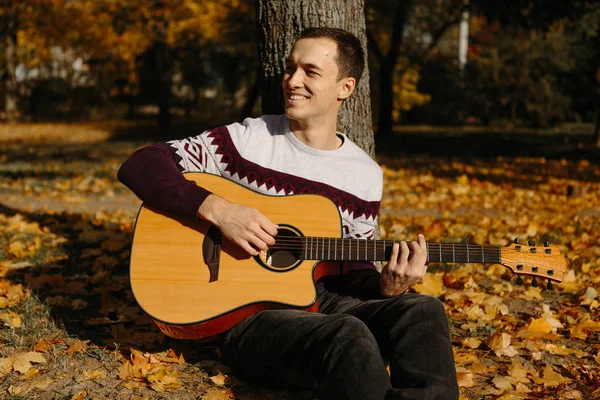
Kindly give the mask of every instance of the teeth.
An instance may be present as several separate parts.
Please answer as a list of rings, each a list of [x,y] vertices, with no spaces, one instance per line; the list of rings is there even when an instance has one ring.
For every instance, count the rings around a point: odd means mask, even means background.
[[[302,100],[306,99],[306,97],[297,95],[291,95],[289,96],[291,100]]]

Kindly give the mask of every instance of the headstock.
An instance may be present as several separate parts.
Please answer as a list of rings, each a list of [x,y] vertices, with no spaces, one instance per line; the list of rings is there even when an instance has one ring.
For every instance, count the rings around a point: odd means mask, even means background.
[[[520,275],[524,275],[533,276],[532,285],[537,288],[538,284],[536,277],[544,278],[548,279],[548,289],[552,289],[552,281],[561,282],[568,266],[565,258],[557,247],[552,246],[546,241],[543,246],[536,246],[535,242],[530,240],[527,244],[521,244],[519,239],[515,239],[514,243],[507,247],[501,249],[500,263],[510,269],[517,275],[517,284],[522,284],[522,279]]]

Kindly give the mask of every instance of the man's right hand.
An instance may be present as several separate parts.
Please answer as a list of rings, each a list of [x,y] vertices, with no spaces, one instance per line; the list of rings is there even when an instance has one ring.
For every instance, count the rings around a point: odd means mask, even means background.
[[[258,211],[254,209],[230,202],[218,196],[212,194],[207,197],[198,210],[198,217],[209,221],[219,228],[222,234],[228,239],[232,241],[241,247],[252,256],[258,255],[258,250],[266,250],[276,242],[274,238],[277,234],[278,226],[272,222]]]

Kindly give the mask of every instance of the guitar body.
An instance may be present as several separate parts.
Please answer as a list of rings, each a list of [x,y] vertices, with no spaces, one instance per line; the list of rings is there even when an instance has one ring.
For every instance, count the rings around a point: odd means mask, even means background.
[[[317,259],[298,260],[285,267],[270,267],[267,262],[259,257],[252,257],[234,243],[220,237],[220,233],[206,221],[182,221],[163,215],[142,205],[136,222],[130,264],[130,278],[133,295],[140,306],[157,324],[164,333],[175,338],[202,338],[214,335],[229,329],[246,317],[265,309],[280,308],[317,309],[315,280],[324,275],[339,273],[340,263],[319,263]],[[301,236],[341,237],[341,219],[336,205],[325,197],[314,195],[271,196],[259,194],[221,177],[202,173],[189,173],[184,176],[221,197],[257,210],[277,224]]]

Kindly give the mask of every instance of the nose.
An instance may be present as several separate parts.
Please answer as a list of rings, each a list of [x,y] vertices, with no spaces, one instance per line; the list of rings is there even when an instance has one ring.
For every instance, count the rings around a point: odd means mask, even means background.
[[[292,88],[296,88],[301,86],[302,78],[302,70],[298,68],[287,72],[287,79],[286,79],[288,87]]]

